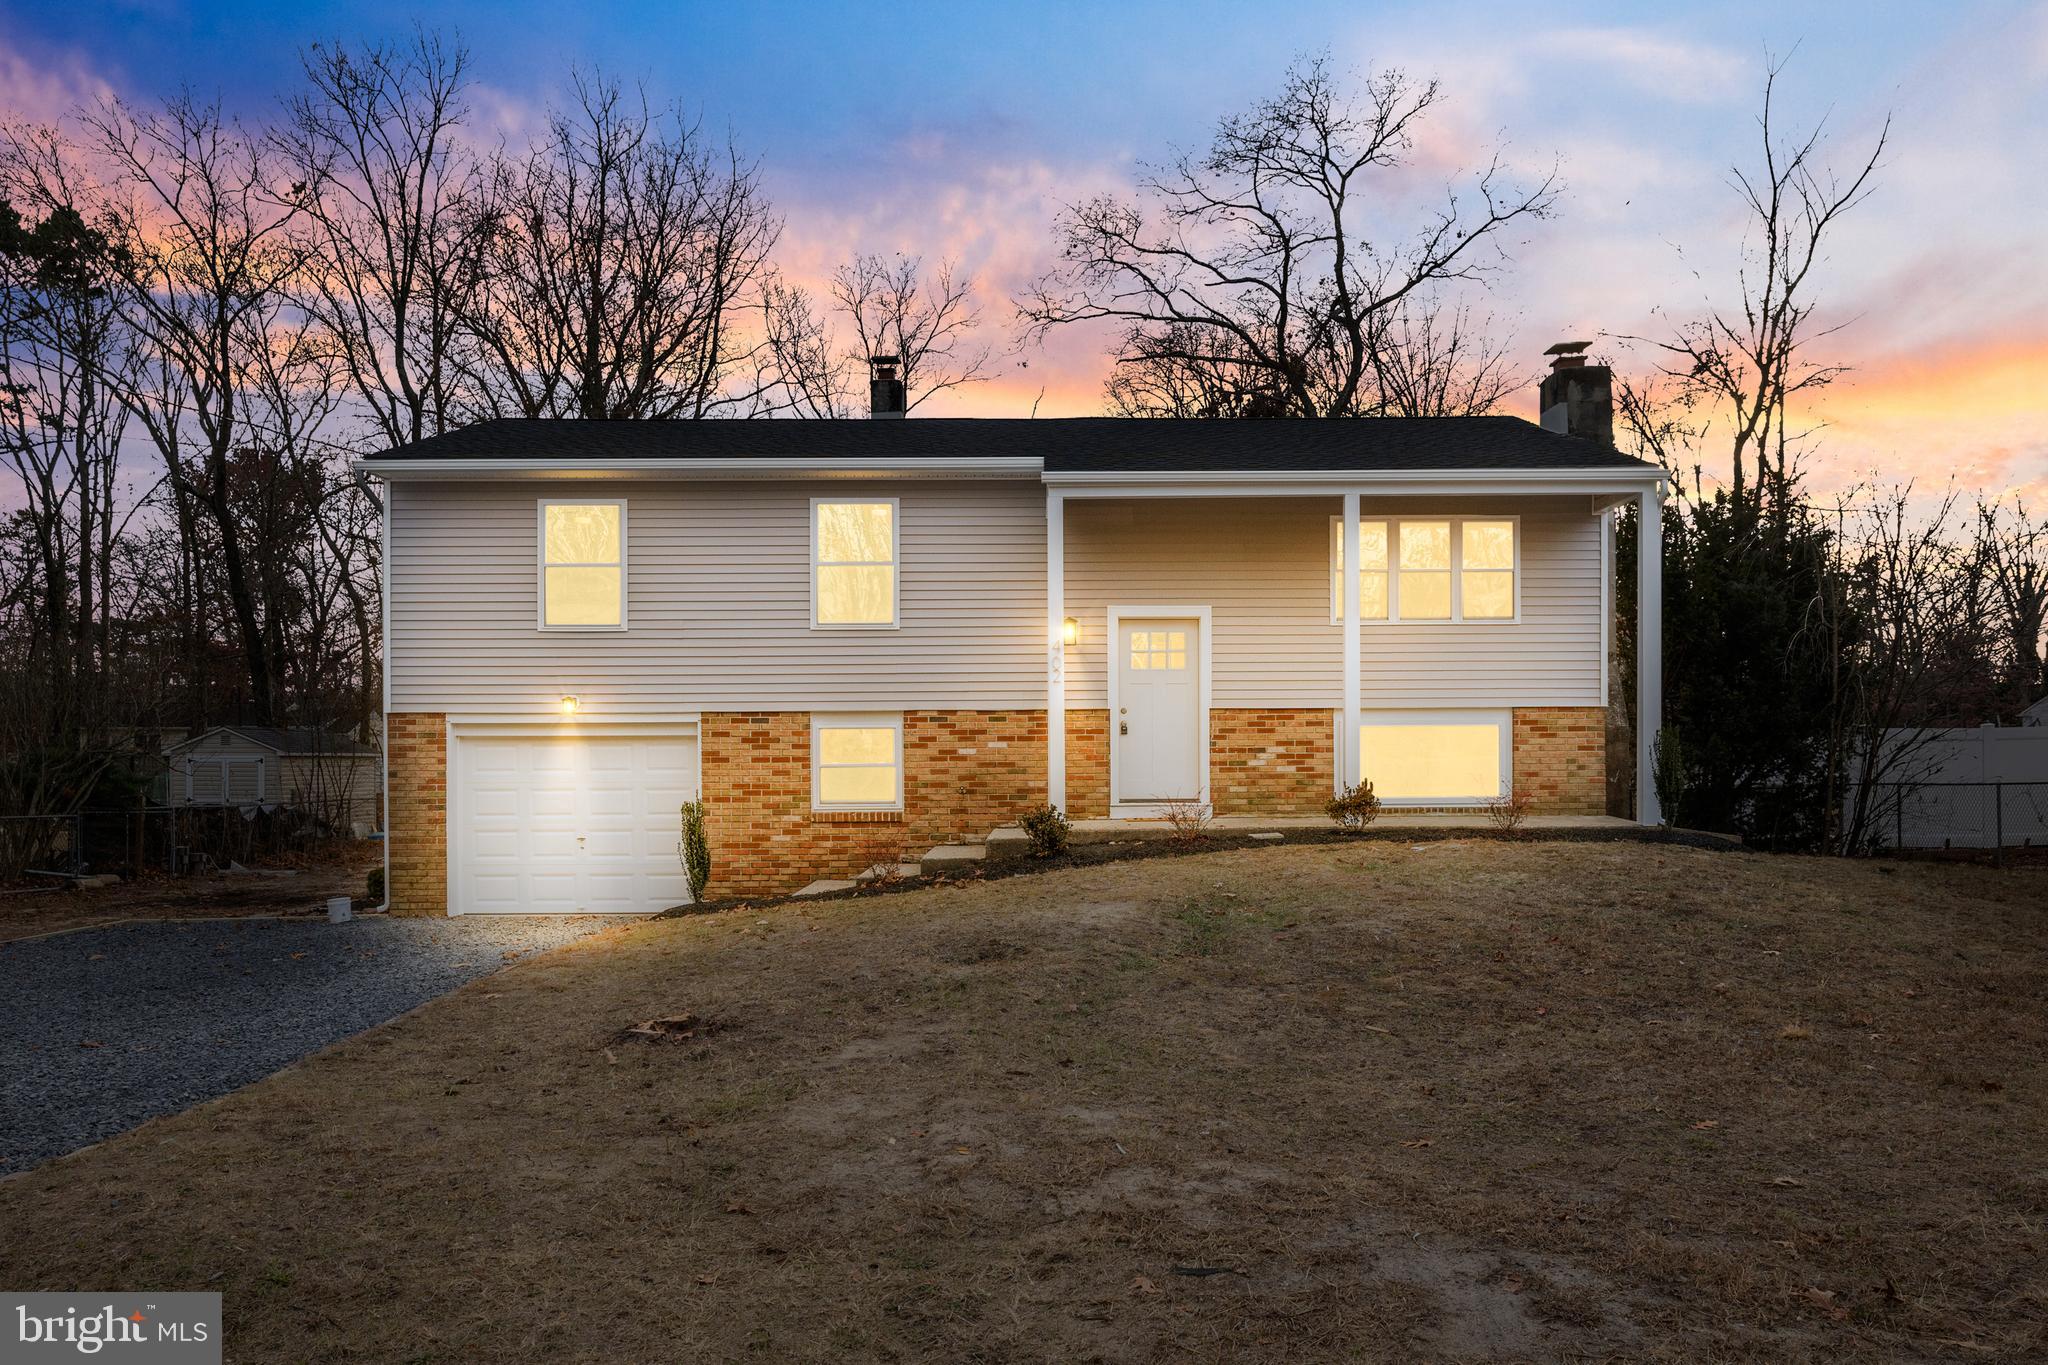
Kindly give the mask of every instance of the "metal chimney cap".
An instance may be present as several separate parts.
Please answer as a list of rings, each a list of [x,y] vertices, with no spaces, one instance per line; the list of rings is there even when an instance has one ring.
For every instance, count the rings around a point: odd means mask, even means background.
[[[1567,341],[1557,343],[1548,348],[1543,354],[1552,356],[1576,355],[1588,350],[1593,343],[1589,341]]]

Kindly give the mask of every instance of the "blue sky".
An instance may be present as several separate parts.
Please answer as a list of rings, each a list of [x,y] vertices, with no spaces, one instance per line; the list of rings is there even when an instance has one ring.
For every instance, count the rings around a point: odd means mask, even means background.
[[[1740,237],[1726,167],[1754,150],[1754,115],[1766,54],[1789,55],[1786,112],[1803,123],[1824,115],[1847,162],[1890,112],[1896,133],[1873,200],[1840,234],[1824,280],[1830,320],[1848,324],[1835,343],[1857,373],[1825,403],[1827,456],[1843,481],[1868,469],[1933,478],[1953,469],[1981,486],[2048,490],[2048,185],[2048,4],[1459,5],[1326,3],[922,4],[557,4],[217,3],[37,4],[0,0],[0,106],[42,119],[101,89],[152,97],[190,86],[255,119],[273,110],[309,40],[400,37],[416,22],[460,36],[474,52],[479,124],[516,141],[562,87],[571,63],[594,64],[700,113],[758,157],[787,224],[783,255],[793,274],[818,276],[855,249],[953,256],[980,275],[989,318],[1045,261],[1049,222],[1061,201],[1127,185],[1135,162],[1199,143],[1215,118],[1272,91],[1292,57],[1322,49],[1357,71],[1391,65],[1442,79],[1449,100],[1429,131],[1417,183],[1439,185],[1500,147],[1529,175],[1558,164],[1568,190],[1556,220],[1536,228],[1484,306],[1532,357],[1558,335],[1653,333],[1658,305],[1682,313],[1726,292]],[[956,406],[957,412],[1092,411],[1099,398],[1101,337],[1073,337]]]

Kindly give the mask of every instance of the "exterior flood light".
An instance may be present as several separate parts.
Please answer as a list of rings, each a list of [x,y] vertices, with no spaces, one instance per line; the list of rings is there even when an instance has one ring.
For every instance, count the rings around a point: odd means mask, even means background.
[[[576,714],[579,708],[579,701],[576,695],[565,695],[560,698],[559,704],[561,713],[566,716],[572,716]]]
[[[1079,644],[1080,634],[1080,626],[1078,620],[1071,616],[1064,618],[1062,626],[1062,633],[1063,643],[1068,646],[1073,646]]]

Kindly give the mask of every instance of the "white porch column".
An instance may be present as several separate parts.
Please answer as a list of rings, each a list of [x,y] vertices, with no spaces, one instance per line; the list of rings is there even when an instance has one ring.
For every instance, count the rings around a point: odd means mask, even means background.
[[[1661,727],[1662,667],[1662,531],[1661,526],[1662,485],[1638,495],[1637,712],[1637,812],[1639,824],[1660,825],[1663,819],[1654,780],[1656,743]]]
[[[1048,489],[1046,501],[1047,657],[1047,802],[1064,811],[1066,807],[1065,780],[1066,685],[1064,663],[1064,494]]]
[[[1343,494],[1343,524],[1340,550],[1343,652],[1343,724],[1338,751],[1340,788],[1358,782],[1360,769],[1359,740],[1361,687],[1360,565],[1353,562],[1359,555],[1360,495],[1355,490]]]

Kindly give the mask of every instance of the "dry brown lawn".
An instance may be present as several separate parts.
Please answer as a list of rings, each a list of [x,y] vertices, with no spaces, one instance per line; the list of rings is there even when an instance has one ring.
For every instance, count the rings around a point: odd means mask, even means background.
[[[1272,848],[1073,870],[971,886],[656,922],[606,933],[496,975],[259,1085],[0,1185],[0,1285],[220,1290],[230,1360],[420,1361],[875,1360],[2025,1360],[2048,1353],[2048,1107],[2043,1097],[2048,873],[1833,862],[1644,845],[1453,842]],[[704,1022],[689,1039],[619,1038],[635,1021],[690,1013]]]

